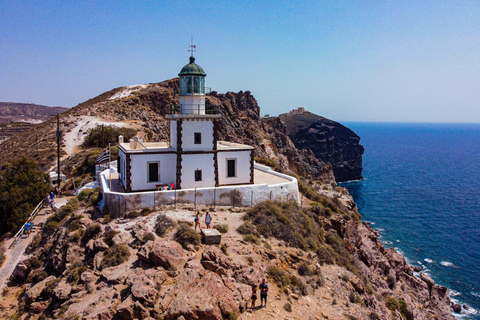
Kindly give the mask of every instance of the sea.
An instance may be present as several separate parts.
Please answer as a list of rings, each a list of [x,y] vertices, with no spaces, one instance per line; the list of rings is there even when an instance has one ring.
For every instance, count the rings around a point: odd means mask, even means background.
[[[452,301],[468,306],[468,310],[462,307],[462,314],[454,314],[459,319],[480,319],[480,124],[361,123],[344,123],[362,138],[360,142],[365,148],[363,159],[363,180],[346,182],[340,185],[347,188],[357,204],[363,220],[368,221],[380,234],[380,239],[386,248],[393,247],[406,258],[411,265],[418,265],[440,285],[448,287]]]

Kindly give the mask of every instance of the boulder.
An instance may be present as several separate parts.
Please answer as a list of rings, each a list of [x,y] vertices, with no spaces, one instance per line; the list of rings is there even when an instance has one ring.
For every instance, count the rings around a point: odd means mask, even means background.
[[[41,313],[47,309],[49,305],[49,301],[41,301],[39,302],[34,302],[30,304],[30,309],[29,307],[30,312],[37,314]]]
[[[45,279],[39,282],[30,288],[25,291],[25,293],[24,298],[26,303],[29,304],[35,301],[40,296],[44,289],[47,283],[51,281],[56,279],[56,277],[52,276],[50,276]]]
[[[102,240],[104,239],[98,239],[96,240],[95,240],[93,245],[94,249],[96,252],[100,251],[104,251],[108,249],[110,247]]]
[[[11,278],[12,280],[21,281],[25,281],[31,269],[30,264],[28,260],[23,260],[18,263],[15,268],[12,274]]]
[[[112,240],[113,244],[122,244],[127,245],[131,243],[133,239],[131,235],[130,234],[125,232],[121,232],[113,237]]]
[[[156,266],[161,266],[167,269],[172,270],[178,270],[184,267],[184,266],[187,261],[187,257],[182,247],[178,242],[172,241],[165,241],[163,242],[155,242],[152,249],[149,254],[150,261]]]
[[[102,270],[101,273],[102,278],[108,283],[115,284],[119,284],[123,283],[126,277],[126,274],[124,269],[117,266],[113,266],[115,267],[109,267]]]
[[[452,307],[453,312],[457,313],[461,313],[461,305],[459,304],[454,304]]]
[[[429,276],[423,273],[420,273],[420,276],[421,280],[425,282],[430,288],[434,286],[435,284],[434,280]]]
[[[146,303],[151,306],[153,306],[157,294],[157,290],[155,288],[155,283],[149,279],[144,270],[140,268],[137,268],[127,277],[126,282],[130,287],[130,291],[135,298]]]
[[[62,300],[66,300],[69,296],[72,290],[72,286],[65,281],[61,281],[61,282],[57,284],[57,285],[53,290],[53,294],[57,299]]]
[[[148,228],[145,224],[145,223],[138,221],[133,227],[131,233],[132,231],[133,236],[141,242],[143,243],[144,242],[144,238],[149,231],[148,232]]]
[[[231,290],[225,286],[220,275],[203,269],[185,269],[183,273],[179,276],[178,280],[172,292],[166,298],[171,300],[164,315],[168,319],[176,319],[182,315],[187,319],[225,319],[227,315],[235,312],[238,313],[239,309],[236,304]]]
[[[98,278],[94,273],[87,271],[86,271],[81,274],[80,278],[83,283],[88,283],[95,282]]]

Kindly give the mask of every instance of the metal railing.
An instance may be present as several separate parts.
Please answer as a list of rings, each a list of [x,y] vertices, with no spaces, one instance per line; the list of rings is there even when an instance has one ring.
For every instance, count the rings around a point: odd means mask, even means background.
[[[43,203],[43,200],[39,202],[39,203],[36,207],[32,212],[27,220],[22,226],[19,231],[15,234],[14,238],[15,238],[11,245],[10,244],[9,249],[13,247],[24,233],[25,226],[31,219],[33,220],[38,213],[42,207]],[[33,225],[32,228],[33,230]]]
[[[220,106],[216,105],[206,104],[205,105],[201,104],[181,104],[179,109],[178,106],[172,105],[169,106],[168,114],[170,115],[177,114],[194,114],[198,115],[202,114],[211,115],[216,115],[220,114]]]

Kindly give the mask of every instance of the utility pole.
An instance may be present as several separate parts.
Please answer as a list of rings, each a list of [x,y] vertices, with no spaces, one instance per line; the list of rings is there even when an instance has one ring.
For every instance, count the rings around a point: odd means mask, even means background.
[[[57,133],[56,131],[57,139],[57,185],[59,189],[60,187],[60,183],[61,179],[60,174],[60,135],[61,137],[60,127],[59,114],[57,114]]]

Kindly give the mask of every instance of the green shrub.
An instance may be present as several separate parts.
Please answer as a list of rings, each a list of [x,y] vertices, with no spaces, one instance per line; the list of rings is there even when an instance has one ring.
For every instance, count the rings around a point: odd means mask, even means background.
[[[254,244],[259,245],[260,243],[259,238],[254,235],[250,234],[246,234],[243,236],[243,240],[247,242],[253,243]]]
[[[99,186],[93,190],[89,197],[89,200],[86,206],[87,207],[93,206],[94,207],[103,199],[103,195]]]
[[[97,126],[88,130],[84,142],[84,146],[89,147],[105,148],[110,144],[115,144],[118,142],[118,138],[121,134],[124,137],[125,141],[128,141],[136,135],[137,131],[131,128],[117,127],[112,125],[108,126],[102,125],[97,125]]]
[[[200,244],[201,238],[200,234],[199,234],[194,230],[190,227],[184,224],[179,224],[179,226],[175,234],[175,240],[178,242],[185,248],[190,244],[196,245]]]
[[[92,189],[84,189],[77,195],[77,199],[80,201],[84,201],[93,191]]]
[[[93,238],[101,232],[102,228],[100,224],[99,223],[95,223],[90,225],[86,228],[85,233],[82,239],[82,242],[87,242],[91,239]]]
[[[58,221],[47,221],[46,226],[45,224],[44,229],[49,230],[47,231],[51,231],[57,228],[58,224]]]
[[[85,232],[84,229],[78,229],[71,235],[70,236],[68,240],[71,243],[76,243],[83,237]]]
[[[2,245],[0,248],[0,267],[2,266],[4,261],[5,261],[6,258],[5,253],[6,251],[4,247]]]
[[[250,221],[245,221],[238,229],[237,227],[237,232],[244,235],[247,234],[251,234],[257,236],[257,237],[260,236],[255,227]],[[247,218],[248,220],[248,215]]]
[[[272,168],[272,170],[277,171],[279,171],[279,167],[277,163],[272,159],[263,157],[254,158],[257,163],[263,164]]]
[[[127,212],[126,218],[130,219],[134,219],[140,217],[140,215],[141,217],[140,212],[136,211],[132,211],[128,213]]]
[[[86,267],[82,266],[81,267],[77,267],[72,269],[69,269],[66,276],[67,282],[71,284],[76,284],[79,280],[81,276],[82,273],[88,270]]]
[[[213,228],[218,230],[219,232],[223,234],[227,233],[229,228],[228,224],[221,224],[219,225],[214,225]]]
[[[162,237],[168,230],[175,226],[175,222],[170,218],[165,215],[167,214],[161,214],[157,216],[155,227],[155,232],[158,236]]]
[[[73,210],[74,211],[78,209],[79,207],[79,199],[77,198],[72,198],[67,202],[67,206],[68,204]]]
[[[315,273],[307,262],[304,261],[299,265],[298,270],[299,275],[304,276],[310,276],[314,274]]]
[[[101,269],[105,268],[119,265],[128,260],[130,253],[129,249],[126,245],[120,244],[116,244],[106,250],[103,258],[100,265]]]
[[[113,241],[113,237],[114,237],[121,232],[120,231],[114,230],[110,230],[106,232],[103,237],[103,241],[109,246],[113,246],[114,245]]]
[[[226,255],[228,255],[228,250],[227,246],[223,243],[220,248],[222,252]]]
[[[252,266],[254,262],[254,259],[250,256],[249,256],[246,258],[249,265]]]
[[[284,270],[276,266],[271,266],[267,267],[267,272],[271,279],[272,279],[281,287],[286,287],[290,282],[288,277]]]
[[[145,243],[149,241],[154,241],[155,239],[155,235],[152,233],[150,232],[146,234],[143,238],[143,243]]]
[[[146,216],[148,215],[153,211],[149,208],[144,208],[140,211],[140,215],[142,216]]]

